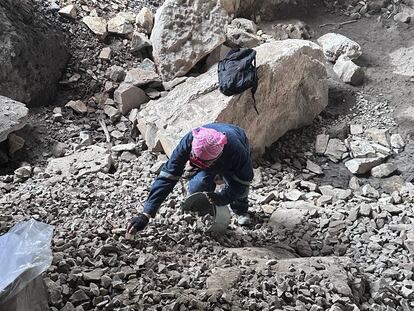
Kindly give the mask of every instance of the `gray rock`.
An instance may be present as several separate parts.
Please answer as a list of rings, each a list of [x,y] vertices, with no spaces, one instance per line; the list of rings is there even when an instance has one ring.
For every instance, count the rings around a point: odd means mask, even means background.
[[[120,112],[124,115],[128,114],[131,110],[135,108],[139,108],[142,104],[149,101],[148,97],[143,90],[133,85],[125,83],[123,83],[114,91],[114,99],[118,106]]]
[[[124,12],[120,12],[115,16],[108,21],[107,24],[107,28],[108,32],[113,33],[120,35],[126,35],[131,34],[134,30],[133,23],[135,20],[135,18],[133,18],[133,22]]]
[[[73,293],[69,299],[73,304],[77,304],[82,302],[90,300],[89,299],[89,298],[83,290],[79,289]]]
[[[357,65],[351,60],[347,59],[342,58],[344,57],[339,57],[339,58],[336,62],[333,68],[334,71],[343,82],[348,83],[354,86],[357,86],[362,84],[363,83],[365,74],[363,69]]]
[[[132,35],[131,44],[131,52],[137,52],[142,50],[146,48],[152,47],[152,44],[148,37],[143,33],[136,31],[134,31]]]
[[[341,140],[337,139],[330,139],[327,146],[326,150],[324,154],[332,161],[336,163],[342,160],[343,156],[347,151],[347,149],[345,145]]]
[[[86,281],[96,282],[100,281],[103,274],[103,270],[101,269],[96,269],[89,272],[84,272],[83,275],[83,279]]]
[[[110,79],[115,82],[119,82],[123,80],[124,79],[126,74],[123,68],[115,65],[110,67],[109,66],[107,74],[109,78]]]
[[[76,18],[76,12],[77,14],[76,6],[72,4],[71,4],[64,7],[58,11],[59,14],[65,17],[72,18]]]
[[[385,159],[384,157],[377,157],[375,158],[367,158],[353,159],[346,162],[345,161],[345,165],[349,171],[353,174],[365,174],[369,172],[373,167],[377,166],[386,160]]]
[[[135,20],[136,26],[139,30],[145,32],[146,34],[150,34],[152,30],[154,23],[154,16],[150,9],[146,7],[143,7],[137,15]]]
[[[394,15],[394,20],[398,22],[405,23],[410,23],[411,19],[411,16],[406,12],[400,12]]]
[[[129,70],[126,74],[124,82],[129,83],[135,86],[141,86],[154,82],[161,82],[161,80],[158,74],[154,71],[147,70],[143,70],[139,68],[134,68]]]
[[[66,103],[65,107],[71,108],[74,111],[81,114],[86,113],[88,112],[88,108],[85,103],[80,100],[72,100],[67,103]]]
[[[401,135],[399,134],[392,134],[390,138],[390,143],[392,148],[397,149],[401,149],[405,147],[405,143]]]
[[[306,169],[318,175],[324,174],[323,173],[323,171],[321,167],[315,163],[309,160],[307,160],[306,165]]]
[[[25,126],[28,120],[28,113],[29,111],[24,104],[3,96],[0,96],[0,142],[6,140],[9,134],[22,128]]]
[[[87,16],[83,17],[82,21],[100,40],[104,40],[108,34],[107,23],[107,22],[104,18],[96,16]]]
[[[397,168],[394,164],[390,163],[385,163],[372,168],[371,170],[371,174],[373,177],[382,178],[387,177],[393,173],[397,170]]]
[[[279,208],[275,211],[274,211],[269,220],[268,225],[274,229],[276,231],[281,229],[282,228],[293,229],[297,226],[300,225],[305,218],[304,214],[301,210],[295,209],[291,209]]]
[[[356,141],[351,141],[349,145],[352,157],[357,158],[369,158],[376,157],[376,150],[371,145],[368,141],[362,140],[354,140]]]
[[[343,56],[351,60],[357,59],[362,53],[360,45],[352,40],[342,35],[334,33],[327,33],[316,40],[322,47],[326,57],[329,61],[334,62],[341,56]]]
[[[317,135],[315,145],[315,152],[318,154],[324,154],[326,150],[329,140],[329,135],[321,134],[319,135]]]
[[[371,128],[369,128],[365,130],[365,134],[373,140],[378,143],[382,145],[387,147],[390,146],[390,137],[389,130],[387,129]]]

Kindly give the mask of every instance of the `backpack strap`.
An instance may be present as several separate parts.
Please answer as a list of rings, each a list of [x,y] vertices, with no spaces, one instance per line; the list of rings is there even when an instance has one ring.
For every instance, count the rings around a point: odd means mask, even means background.
[[[259,115],[259,113],[256,104],[255,97],[255,93],[257,89],[258,83],[257,73],[256,60],[256,55],[253,60],[253,64],[255,68],[255,84],[251,89],[252,96],[253,100],[253,106],[257,114]]]

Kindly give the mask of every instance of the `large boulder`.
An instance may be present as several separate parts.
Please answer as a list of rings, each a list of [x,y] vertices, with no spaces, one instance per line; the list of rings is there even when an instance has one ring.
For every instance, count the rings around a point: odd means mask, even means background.
[[[160,74],[165,81],[169,81],[176,77],[185,75],[195,64],[225,41],[226,37],[226,27],[228,20],[228,15],[218,0],[168,0],[156,11],[154,27],[150,39],[153,46],[153,55]]]
[[[199,77],[191,78],[171,91],[167,96],[155,101],[148,102],[138,114],[138,127],[150,148],[158,148],[161,144],[165,152],[169,155],[181,137],[192,128],[210,122],[225,122],[239,125],[245,129],[250,140],[255,156],[262,154],[266,148],[288,131],[297,128],[310,124],[314,118],[325,108],[328,102],[328,95],[327,74],[324,64],[324,56],[320,47],[309,41],[291,39],[266,43],[256,48],[259,84],[255,96],[256,104],[259,114],[256,113],[252,96],[249,90],[235,96],[226,96],[219,92],[217,74],[215,66]]]
[[[0,94],[30,105],[48,104],[54,99],[57,87],[57,83],[61,76],[66,64],[69,55],[63,44],[63,37],[57,33],[56,28],[48,25],[33,12],[34,4],[28,0],[23,1],[5,0],[0,2]]]
[[[0,96],[0,142],[6,140],[9,134],[20,129],[26,125],[28,117],[28,110],[24,104],[3,96]]]

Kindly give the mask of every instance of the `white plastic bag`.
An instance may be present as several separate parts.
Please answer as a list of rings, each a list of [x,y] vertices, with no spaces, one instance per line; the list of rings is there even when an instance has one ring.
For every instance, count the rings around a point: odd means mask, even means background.
[[[43,272],[48,269],[51,264],[53,258],[52,251],[50,246],[53,232],[53,226],[32,219],[17,224],[7,233],[0,237],[0,302],[3,302],[13,297],[29,283],[37,277]]]

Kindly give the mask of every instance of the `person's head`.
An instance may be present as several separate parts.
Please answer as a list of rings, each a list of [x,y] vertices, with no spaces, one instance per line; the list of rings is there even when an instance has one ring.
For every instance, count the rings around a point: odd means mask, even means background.
[[[223,151],[224,147],[227,142],[227,138],[225,134],[210,128],[199,127],[192,130],[193,137],[191,154],[190,157],[190,164],[199,168],[203,169],[207,168],[213,164],[215,160],[219,158]]]

